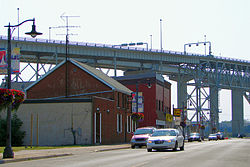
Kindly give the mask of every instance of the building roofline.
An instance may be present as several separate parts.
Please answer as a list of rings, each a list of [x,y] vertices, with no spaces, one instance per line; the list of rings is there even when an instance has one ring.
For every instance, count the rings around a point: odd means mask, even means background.
[[[90,98],[66,98],[62,99],[27,99],[23,102],[24,104],[35,103],[72,103],[87,102],[92,102],[92,99]]]
[[[66,61],[65,59],[64,61],[63,61],[56,66],[48,72],[46,73],[36,81],[31,84],[27,87],[25,88],[25,92],[26,91],[31,88],[39,82],[45,78],[52,73],[57,69],[63,65]]]

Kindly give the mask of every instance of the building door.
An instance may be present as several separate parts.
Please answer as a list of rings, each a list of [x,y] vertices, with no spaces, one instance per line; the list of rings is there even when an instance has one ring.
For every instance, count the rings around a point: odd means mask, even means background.
[[[95,113],[95,142],[96,144],[100,144],[101,142],[101,113]]]

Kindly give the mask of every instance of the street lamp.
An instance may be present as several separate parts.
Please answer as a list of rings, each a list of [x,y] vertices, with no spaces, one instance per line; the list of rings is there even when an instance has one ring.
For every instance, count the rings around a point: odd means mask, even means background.
[[[162,19],[160,19],[160,45],[161,53],[163,51],[162,42]]]
[[[10,89],[11,89],[11,36],[14,31],[16,27],[18,27],[24,23],[26,22],[33,21],[32,29],[31,32],[28,32],[24,34],[31,35],[32,38],[36,37],[38,35],[42,35],[42,33],[36,31],[35,20],[36,19],[28,19],[19,24],[15,25],[10,25],[10,22],[9,25],[3,27],[8,27],[8,38],[7,55],[7,62],[8,66],[7,71],[8,72],[7,75],[8,75],[7,80],[7,88]],[[14,154],[12,149],[11,146],[11,110],[12,110],[11,106],[8,106],[7,111],[7,133],[6,146],[3,153],[3,158],[14,158]],[[13,28],[12,32],[11,33],[11,28]]]

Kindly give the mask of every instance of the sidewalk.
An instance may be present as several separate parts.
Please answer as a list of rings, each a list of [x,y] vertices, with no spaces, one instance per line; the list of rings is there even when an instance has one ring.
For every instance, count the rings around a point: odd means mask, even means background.
[[[130,148],[130,144],[120,144],[118,145],[108,145],[90,146],[82,147],[62,148],[55,149],[37,150],[24,150],[16,152],[13,153],[15,154],[14,158],[8,159],[3,159],[2,157],[2,153],[0,156],[0,164],[7,163],[23,161],[29,160],[33,160],[40,159],[57,157],[68,156],[79,154],[82,152],[97,152],[114,150],[121,149],[125,149]]]

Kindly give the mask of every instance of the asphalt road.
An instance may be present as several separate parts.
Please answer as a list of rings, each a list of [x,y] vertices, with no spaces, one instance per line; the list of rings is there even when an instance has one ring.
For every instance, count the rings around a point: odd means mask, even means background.
[[[75,153],[71,156],[36,160],[29,161],[17,162],[6,164],[1,164],[1,167],[7,166],[10,167],[143,167],[162,167],[160,166],[169,167],[237,167],[250,167],[250,139],[229,139],[231,140],[198,142],[185,143],[185,151],[175,151],[169,150],[158,152],[147,152],[146,148],[128,149],[117,150],[100,152],[79,152]]]

